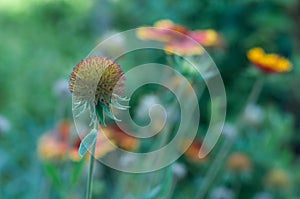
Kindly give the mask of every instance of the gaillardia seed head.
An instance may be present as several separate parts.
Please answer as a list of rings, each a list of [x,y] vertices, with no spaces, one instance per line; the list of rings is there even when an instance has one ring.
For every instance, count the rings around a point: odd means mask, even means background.
[[[114,105],[116,108],[123,109],[127,107],[121,105],[116,101],[119,99],[123,99],[119,96],[122,95],[125,87],[124,84],[125,77],[123,76],[123,72],[119,65],[113,61],[107,58],[99,56],[89,57],[83,60],[74,67],[73,71],[70,77],[70,83],[69,87],[70,91],[73,95],[74,105],[75,103],[74,109],[78,109],[80,113],[88,109],[91,111],[91,116],[93,120],[96,112],[97,112],[100,117],[100,120],[102,120],[105,112],[110,118],[116,119],[111,113],[110,109],[110,105]]]

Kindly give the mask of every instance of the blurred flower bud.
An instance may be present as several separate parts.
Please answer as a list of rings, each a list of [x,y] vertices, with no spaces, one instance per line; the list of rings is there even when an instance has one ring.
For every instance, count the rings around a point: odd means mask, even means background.
[[[175,162],[172,166],[172,170],[174,174],[174,175],[177,179],[181,179],[185,177],[187,172],[186,166],[184,164]]]
[[[9,121],[4,117],[0,115],[0,135],[9,131],[11,127],[11,125]]]
[[[230,123],[225,123],[224,127],[223,128],[223,134],[226,138],[231,139],[235,138],[235,137],[237,133],[236,127],[232,124]]]
[[[209,196],[209,199],[233,199],[235,198],[234,193],[233,191],[228,188],[224,187],[216,187],[218,188],[214,188],[211,192]]]
[[[259,126],[263,121],[265,117],[265,113],[264,112],[260,106],[253,104],[251,104],[247,106],[244,114],[244,119],[246,123],[252,126]]]
[[[252,163],[248,156],[245,154],[238,152],[234,152],[236,153],[231,154],[228,159],[227,161],[227,165],[228,169],[232,171],[237,173],[241,173],[249,171],[252,167]]]
[[[266,186],[271,188],[278,189],[283,189],[287,188],[290,184],[290,177],[288,173],[285,170],[281,169],[273,169],[267,174],[265,178],[265,182]]]
[[[54,83],[53,90],[54,94],[59,97],[63,98],[69,96],[70,94],[69,88],[69,84],[68,80],[64,79],[60,79],[58,80]]]
[[[254,199],[273,199],[273,197],[270,193],[266,192],[262,192],[255,194],[253,198]]]

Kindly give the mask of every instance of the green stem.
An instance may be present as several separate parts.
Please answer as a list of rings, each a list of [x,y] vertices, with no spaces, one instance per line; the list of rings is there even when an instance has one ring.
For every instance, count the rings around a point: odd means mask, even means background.
[[[92,149],[90,156],[90,161],[88,177],[87,184],[87,188],[86,199],[91,199],[92,197],[92,187],[93,177],[94,161],[95,150],[96,148],[97,139],[96,137],[96,142],[93,144]],[[97,129],[98,129],[98,123],[97,121],[99,120],[96,120],[95,124],[94,122],[94,128]]]
[[[204,198],[212,182],[213,182],[222,166],[226,157],[232,146],[234,144],[235,138],[230,138],[232,139],[225,139],[223,144],[220,149],[215,159],[208,171],[206,176],[203,181],[203,184],[197,193],[195,198],[202,199]],[[252,88],[251,92],[247,100],[246,104],[244,108],[240,113],[236,124],[236,132],[240,132],[239,131],[243,123],[243,116],[245,112],[247,107],[252,104],[255,104],[260,94],[263,87],[264,80],[264,76],[259,76],[261,77],[258,77]]]
[[[256,103],[256,101],[257,101],[263,87],[264,82],[265,78],[264,77],[266,76],[262,76],[258,77],[258,78],[253,86],[250,94],[247,101],[247,105]]]
[[[93,175],[94,161],[94,157],[96,145],[95,143],[92,148],[92,150],[90,156],[90,163],[88,177],[87,186],[87,190],[86,199],[91,199],[92,197],[92,187]]]

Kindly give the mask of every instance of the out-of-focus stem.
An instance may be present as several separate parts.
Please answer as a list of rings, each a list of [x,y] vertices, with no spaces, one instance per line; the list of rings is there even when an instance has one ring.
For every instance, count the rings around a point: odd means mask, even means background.
[[[225,139],[214,161],[208,171],[206,176],[203,181],[203,183],[195,197],[197,199],[203,199],[208,191],[209,187],[217,175],[219,171],[222,166],[227,155],[235,141],[235,137],[231,137],[233,138],[229,138]],[[264,76],[259,76],[253,86],[248,98],[246,104],[244,108],[240,113],[236,124],[236,132],[238,133],[243,123],[243,117],[247,107],[252,104],[256,103],[257,100],[261,92],[264,82]]]

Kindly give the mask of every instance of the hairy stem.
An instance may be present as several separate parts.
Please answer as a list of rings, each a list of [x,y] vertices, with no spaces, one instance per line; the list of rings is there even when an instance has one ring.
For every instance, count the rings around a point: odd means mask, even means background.
[[[92,150],[90,156],[90,160],[89,171],[88,175],[87,188],[86,199],[91,199],[92,197],[92,186],[93,176],[94,160],[94,156],[96,145],[95,143],[92,148]]]
[[[93,144],[92,149],[90,155],[90,162],[88,175],[87,186],[86,199],[91,199],[92,197],[92,188],[93,176],[94,162],[94,158],[96,146],[97,141]],[[98,130],[98,123],[97,119],[95,123],[94,121],[94,128]],[[95,139],[97,140],[97,138]]]

